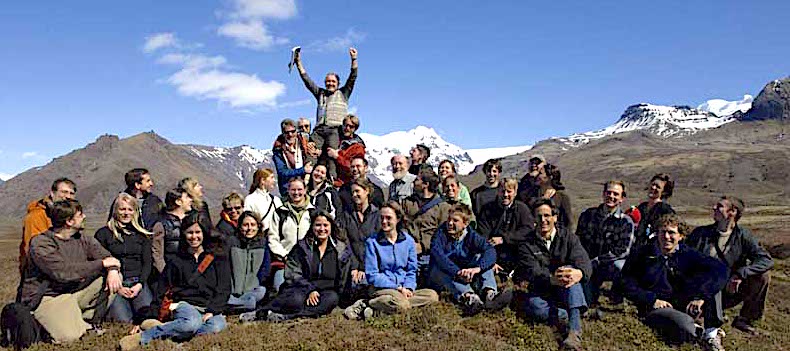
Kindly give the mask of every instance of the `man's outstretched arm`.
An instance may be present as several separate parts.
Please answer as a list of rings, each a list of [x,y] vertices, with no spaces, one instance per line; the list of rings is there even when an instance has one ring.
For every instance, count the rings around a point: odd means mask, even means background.
[[[314,96],[318,96],[320,89],[315,83],[309,76],[306,71],[302,63],[301,58],[301,53],[297,52],[295,55],[295,59],[296,65],[305,86]]]

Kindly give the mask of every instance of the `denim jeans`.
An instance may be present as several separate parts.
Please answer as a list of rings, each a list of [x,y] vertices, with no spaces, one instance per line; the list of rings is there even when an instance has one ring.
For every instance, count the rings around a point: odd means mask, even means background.
[[[272,280],[274,291],[279,293],[281,285],[285,282],[284,272],[284,269],[279,269],[274,272]]]
[[[130,323],[133,321],[134,313],[144,307],[149,306],[152,302],[152,294],[147,284],[144,284],[138,295],[133,298],[126,298],[118,294],[109,306],[109,310],[107,316],[108,320],[117,322]]]
[[[257,303],[263,299],[266,295],[266,287],[258,286],[247,292],[238,297],[231,295],[227,303],[228,303],[229,307],[240,307],[246,310],[251,311],[256,309]]]
[[[203,314],[194,306],[182,301],[178,302],[178,306],[173,312],[173,320],[142,332],[141,339],[141,344],[145,345],[155,339],[171,338],[177,341],[184,341],[198,335],[218,333],[226,328],[226,323],[225,316],[221,315],[215,315],[205,322],[202,319]]]
[[[481,293],[483,289],[491,289],[496,292],[497,288],[495,277],[492,268],[480,274],[475,275],[471,283],[466,283],[456,280],[456,276],[451,276],[442,271],[437,267],[431,267],[429,275],[430,275],[431,285],[436,287],[438,292],[440,288],[449,291],[457,301],[464,293],[473,292],[479,294]]]
[[[540,322],[551,322],[555,318],[568,320],[570,325],[571,330],[581,330],[581,313],[587,306],[583,286],[584,282],[580,282],[568,288],[556,287],[552,301],[548,301],[541,296],[533,293],[528,294],[526,313],[534,320]],[[558,303],[568,308],[559,308]],[[571,315],[568,310],[577,310]]]

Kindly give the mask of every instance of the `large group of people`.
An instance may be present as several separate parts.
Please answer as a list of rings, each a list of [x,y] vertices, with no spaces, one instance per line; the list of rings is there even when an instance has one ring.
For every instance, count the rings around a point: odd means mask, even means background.
[[[675,187],[671,176],[663,173],[650,178],[646,202],[626,209],[626,184],[618,179],[603,183],[601,204],[585,210],[574,222],[569,194],[562,183],[560,169],[538,154],[531,158],[524,178],[505,177],[499,159],[484,162],[485,183],[471,191],[459,180],[454,162],[445,159],[434,168],[429,161],[431,150],[424,144],[415,145],[407,155],[394,155],[391,160],[392,182],[383,189],[369,177],[364,141],[356,134],[361,120],[347,110],[357,73],[357,50],[350,49],[351,73],[341,88],[339,74],[327,73],[323,89],[308,77],[298,54],[295,59],[304,84],[318,102],[314,130],[307,118],[283,120],[273,150],[274,169],[255,170],[246,197],[231,191],[222,200],[218,221],[214,224],[200,182],[187,176],[165,193],[164,202],[153,193],[152,173],[141,167],[125,173],[125,190],[112,200],[106,225],[92,236],[83,233],[85,215],[77,199],[77,184],[66,178],[55,179],[47,196],[28,205],[20,248],[21,280],[17,302],[27,307],[52,343],[68,343],[91,331],[99,331],[103,320],[130,323],[131,333],[119,341],[122,350],[136,350],[156,339],[187,340],[196,335],[219,333],[226,327],[226,315],[239,315],[240,322],[275,322],[328,315],[338,307],[348,319],[368,319],[437,303],[442,293],[466,315],[506,308],[519,309],[535,322],[552,324],[563,334],[562,349],[582,350],[583,319],[602,314],[599,308],[603,282],[612,282],[608,301],[617,305],[627,300],[636,305],[642,321],[672,342],[699,341],[710,350],[723,350],[723,310],[744,303],[732,327],[750,334],[759,333],[754,324],[763,314],[773,260],[749,231],[738,224],[746,206],[737,197],[725,196],[713,206],[713,224],[691,230],[667,203]]]

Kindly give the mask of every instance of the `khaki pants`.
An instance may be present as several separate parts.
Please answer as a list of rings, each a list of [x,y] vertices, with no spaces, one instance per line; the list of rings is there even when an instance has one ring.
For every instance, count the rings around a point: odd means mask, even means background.
[[[395,289],[382,289],[375,292],[372,299],[368,303],[371,308],[386,314],[393,314],[407,310],[413,307],[421,307],[438,301],[438,295],[434,290],[428,289],[419,289],[415,291],[413,296],[407,299],[402,293]]]
[[[100,277],[94,280],[90,285],[79,291],[72,293],[43,297],[37,309],[33,313],[35,318],[50,335],[54,343],[64,343],[77,340],[91,327],[84,319],[92,319],[100,296],[104,291],[104,279]],[[112,302],[114,294],[109,297],[108,304]]]

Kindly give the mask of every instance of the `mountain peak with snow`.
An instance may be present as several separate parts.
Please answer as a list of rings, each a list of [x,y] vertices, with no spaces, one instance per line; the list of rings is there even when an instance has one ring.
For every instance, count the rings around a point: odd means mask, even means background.
[[[738,111],[744,113],[748,111],[752,106],[754,99],[753,95],[745,94],[741,100],[731,101],[720,99],[712,99],[698,106],[696,109],[709,112],[721,117],[731,115]]]

